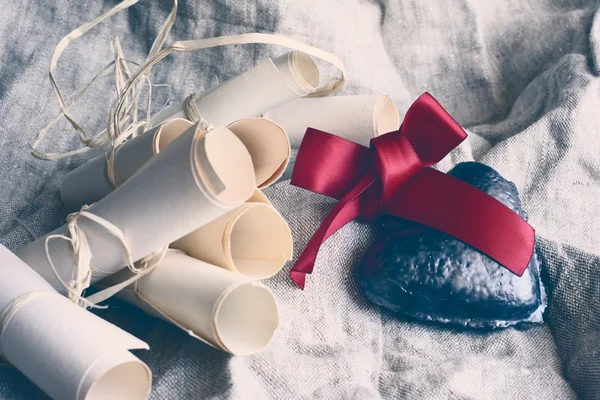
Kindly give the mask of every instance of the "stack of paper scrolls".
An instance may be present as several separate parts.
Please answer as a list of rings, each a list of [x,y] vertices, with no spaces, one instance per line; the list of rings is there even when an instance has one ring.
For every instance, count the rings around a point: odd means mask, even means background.
[[[14,254],[0,246],[0,352],[4,358],[55,399],[147,398],[151,387],[151,373],[147,366],[128,351],[132,349],[148,349],[148,345],[86,310],[100,305],[113,294],[157,317],[174,324],[205,343],[235,355],[248,355],[264,349],[273,337],[279,322],[276,300],[268,287],[258,281],[276,275],[292,257],[293,240],[289,227],[261,190],[277,181],[287,167],[292,147],[298,147],[307,127],[344,133],[372,132],[373,136],[398,129],[399,119],[396,107],[388,95],[317,97],[337,90],[343,83],[343,76],[325,90],[319,89],[320,69],[310,54],[325,55],[344,71],[336,57],[293,41],[296,50],[262,62],[242,74],[211,89],[198,92],[152,116],[144,128],[130,129],[121,140],[107,141],[102,153],[69,173],[62,182],[61,197],[70,213],[65,225],[25,246]],[[370,136],[346,138],[368,146]],[[101,291],[84,298],[84,290],[93,286]]]

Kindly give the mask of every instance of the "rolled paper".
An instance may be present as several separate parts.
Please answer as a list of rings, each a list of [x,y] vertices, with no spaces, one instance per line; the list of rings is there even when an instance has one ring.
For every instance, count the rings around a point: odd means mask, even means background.
[[[262,118],[244,118],[227,126],[244,144],[250,154],[254,168],[258,188],[264,188],[277,180],[285,170],[289,161],[291,150],[289,140],[284,129],[272,121]],[[115,153],[115,171],[120,183],[124,182],[128,179],[148,161],[187,130],[193,123],[184,119],[176,118],[165,122],[161,125],[126,142]],[[107,169],[107,159],[104,155],[92,159],[69,173],[64,179],[61,186],[61,197],[66,209],[70,212],[80,209],[83,205],[96,203],[116,188],[109,179]]]
[[[104,198],[90,207],[87,211],[113,225],[123,233],[124,241],[120,240],[103,225],[88,218],[78,218],[78,228],[87,240],[92,257],[93,272],[92,283],[123,268],[128,262],[123,242],[127,245],[132,260],[138,260],[166,246],[170,243],[239,206],[251,196],[256,185],[251,158],[244,144],[228,128],[219,128],[207,133],[200,132],[195,124],[165,148],[123,184]],[[56,278],[46,254],[46,235],[19,250],[16,254],[34,268],[59,291],[64,292],[64,285]],[[70,245],[66,240],[54,239],[48,242],[48,253],[56,267],[59,276],[66,281],[72,276],[73,255]],[[69,223],[48,235],[67,235]]]
[[[288,134],[293,148],[298,148],[308,127],[330,132],[368,147],[371,138],[400,129],[400,120],[398,110],[392,98],[386,94],[376,95],[338,96],[298,99],[269,111],[268,117],[282,126]]]
[[[306,96],[315,90],[319,83],[319,69],[310,55],[299,51],[292,51],[273,59],[266,59],[251,69],[211,89],[197,92],[194,99],[195,106],[203,120],[215,126],[224,126],[234,121],[244,118],[258,116],[267,111],[293,100]],[[150,122],[154,125],[171,118],[191,118],[185,111],[185,102],[180,102],[164,109],[155,115]]]
[[[260,191],[256,190],[252,198],[245,204],[174,242],[171,247],[180,250],[193,257],[255,279],[263,279],[275,275],[293,255],[293,241],[288,224]]]
[[[149,349],[147,344],[117,327],[76,305],[57,293],[46,281],[6,248],[0,245],[0,347],[3,357],[51,397],[55,399],[147,399],[151,388],[151,372],[145,364],[130,353],[130,349]]]
[[[118,293],[117,296],[130,303],[142,308],[149,314],[163,319],[174,324],[195,337],[213,346],[236,355],[246,355],[255,353],[265,348],[273,336],[278,326],[278,314],[276,302],[271,291],[263,285],[245,277],[188,256],[178,251],[170,250],[157,267],[133,284]],[[124,270],[99,283],[100,287],[123,281],[131,277],[131,271]]]
[[[115,151],[115,174],[118,180],[117,184],[121,184],[143,166],[147,161],[193,125],[190,121],[183,119],[173,119],[127,141]],[[76,211],[84,205],[90,205],[103,198],[115,189],[115,185],[109,180],[107,168],[107,156],[103,154],[88,161],[66,175],[62,182],[60,190],[61,198],[66,209],[70,212]]]
[[[264,188],[275,182],[282,175],[286,168],[290,159],[291,149],[289,139],[285,130],[280,126],[272,121],[262,118],[245,118],[232,123],[227,126],[244,144],[250,153],[254,167],[255,175],[258,188]]]

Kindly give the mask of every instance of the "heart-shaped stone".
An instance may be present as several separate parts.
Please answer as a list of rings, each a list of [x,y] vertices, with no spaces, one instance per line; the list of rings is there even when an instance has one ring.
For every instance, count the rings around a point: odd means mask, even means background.
[[[382,234],[363,258],[357,271],[358,279],[368,299],[374,303],[392,311],[406,314],[418,319],[473,328],[497,328],[543,322],[542,315],[547,303],[547,296],[540,278],[540,263],[535,252],[524,274],[519,277],[474,248],[442,232],[391,216],[382,216],[380,220]],[[457,165],[449,174],[470,184],[492,196],[527,220],[527,216],[522,207],[516,187],[491,168],[481,163],[469,162]]]

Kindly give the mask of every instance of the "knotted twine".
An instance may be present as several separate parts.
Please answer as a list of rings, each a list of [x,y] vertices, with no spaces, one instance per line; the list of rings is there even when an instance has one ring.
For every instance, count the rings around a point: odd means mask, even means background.
[[[48,235],[45,240],[46,257],[56,278],[66,290],[67,297],[80,306],[88,308],[106,308],[96,305],[115,294],[114,290],[123,283],[97,293],[87,298],[82,297],[83,292],[90,286],[92,276],[103,278],[109,274],[94,268],[91,262],[92,254],[85,231],[79,225],[79,218],[86,218],[100,225],[109,233],[119,240],[123,247],[126,264],[137,280],[156,267],[163,260],[166,247],[150,254],[139,261],[137,267],[132,258],[127,241],[122,231],[112,223],[88,211],[90,206],[84,205],[80,211],[70,214],[67,218],[67,225],[68,235],[56,234]],[[62,279],[53,262],[50,253],[49,244],[52,239],[62,239],[69,243],[73,256],[73,266],[70,279],[66,282]],[[149,261],[157,255],[161,255],[157,261],[153,263]]]
[[[309,94],[310,97],[326,96],[340,89],[345,82],[346,71],[342,62],[332,54],[290,38],[272,34],[252,33],[195,40],[179,41],[163,48],[176,17],[178,1],[174,0],[172,10],[159,31],[143,64],[139,64],[125,58],[118,37],[111,42],[114,58],[81,90],[75,93],[70,104],[66,103],[55,78],[58,61],[69,44],[116,13],[136,4],[139,0],[124,0],[97,18],[78,27],[62,38],[54,50],[50,65],[49,76],[61,113],[42,128],[31,145],[31,152],[34,157],[46,160],[56,160],[83,153],[95,148],[107,146],[107,176],[116,188],[119,184],[115,169],[115,154],[119,147],[126,141],[151,128],[151,112],[152,84],[148,76],[152,67],[173,52],[188,52],[229,45],[244,44],[266,44],[277,45],[306,53],[327,62],[340,70],[341,76],[332,80],[326,85]],[[166,248],[149,255],[139,262],[140,267],[135,266],[123,233],[118,227],[88,211],[85,205],[80,211],[72,214],[67,219],[68,235],[51,235],[46,238],[45,247],[47,258],[55,276],[67,291],[67,296],[76,303],[85,307],[100,307],[96,304],[106,299],[152,270],[163,260]],[[82,297],[83,291],[90,285],[92,276],[106,276],[91,265],[92,254],[85,233],[79,226],[78,221],[82,216],[102,226],[122,243],[128,268],[135,274],[126,281],[86,298]],[[71,114],[71,109],[92,86],[109,71],[114,66],[115,87],[117,95],[109,109],[106,129],[90,137]],[[65,118],[75,130],[84,146],[76,150],[59,153],[46,153],[37,149],[51,128],[61,117]],[[67,240],[73,253],[73,267],[70,279],[66,282],[60,277],[51,259],[49,251],[49,241],[56,238]],[[186,116],[200,123],[200,128],[205,131],[213,128],[210,122],[204,120],[194,105],[201,91],[187,97],[184,105]],[[148,100],[145,119],[140,120],[138,114],[139,95],[145,80],[148,88]],[[129,65],[140,67],[134,75],[130,72]],[[149,263],[157,254],[161,255],[155,263]]]
[[[201,115],[196,105],[196,101],[198,100],[202,93],[202,91],[200,91],[191,94],[185,98],[183,105],[183,110],[185,115],[187,119],[194,123],[198,122],[200,124],[198,126],[201,131],[209,131],[214,129],[213,125],[205,120]]]

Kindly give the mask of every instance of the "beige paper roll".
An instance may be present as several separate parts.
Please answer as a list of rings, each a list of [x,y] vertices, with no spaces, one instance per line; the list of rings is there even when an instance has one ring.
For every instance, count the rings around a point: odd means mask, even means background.
[[[207,133],[198,132],[196,124],[165,148],[121,186],[91,207],[88,211],[119,228],[123,233],[133,259],[138,260],[156,251],[237,207],[251,196],[256,185],[251,158],[244,144],[227,128],[219,128]],[[87,238],[92,255],[91,263],[97,272],[91,279],[92,283],[123,268],[127,263],[122,243],[104,227],[94,221],[81,217],[78,221],[78,225]],[[30,265],[58,290],[64,294],[65,289],[52,272],[45,250],[46,235],[19,250],[16,254]],[[49,242],[50,255],[62,279],[68,281],[72,274],[73,255],[69,243],[64,240],[56,239]],[[50,234],[66,235],[69,228],[65,225]]]
[[[293,51],[273,59],[267,59],[242,74],[215,87],[204,91],[199,91],[196,95],[195,105],[200,115],[206,122],[215,126],[224,126],[239,119],[258,116],[265,112],[288,102],[307,95],[313,92],[319,84],[319,69],[310,55],[297,51]],[[170,118],[190,118],[184,111],[184,101],[172,105],[159,112],[150,120],[154,126]]]
[[[287,134],[283,128],[272,121],[262,118],[245,118],[232,123],[227,126],[244,144],[248,150],[252,158],[258,188],[264,188],[275,182],[284,172],[289,162],[291,151],[290,143]]]
[[[261,118],[246,118],[229,124],[227,128],[233,132],[244,144],[249,152],[253,162],[256,179],[259,188],[264,188],[277,180],[285,170],[289,161],[291,149],[286,132],[278,125],[272,121]],[[115,170],[120,182],[124,182],[128,179],[148,161],[187,130],[193,124],[185,119],[173,119],[124,143],[117,151],[115,157]],[[108,177],[106,155],[92,159],[69,173],[64,179],[61,186],[61,197],[66,209],[70,212],[78,211],[83,205],[92,204],[100,200],[110,193],[114,188]]]
[[[193,257],[254,279],[263,279],[273,276],[282,269],[286,262],[292,258],[293,252],[293,239],[288,224],[260,191],[256,190],[252,198],[245,204],[174,242],[171,247],[180,250]]]
[[[146,310],[149,314],[166,320],[213,346],[236,355],[246,355],[258,352],[265,348],[273,336],[278,326],[278,314],[276,302],[270,290],[266,287],[247,278],[188,256],[178,251],[169,251],[159,266],[139,279],[136,288],[133,284],[116,295],[121,298]],[[100,283],[101,287],[123,281],[132,275],[129,271],[123,271]]]
[[[399,129],[400,120],[397,108],[392,98],[384,93],[380,95],[337,96],[318,98],[306,98],[296,100],[269,111],[268,117],[282,126],[288,134],[293,148],[299,148],[306,129],[310,127],[328,132],[368,147],[371,138]]]
[[[147,344],[71,302],[57,293],[47,282],[7,249],[0,245],[0,313],[10,317],[0,319],[0,346],[6,359],[52,398],[69,400],[98,399],[147,399],[151,388],[151,373],[146,365],[130,353],[130,349],[149,349]]]
[[[174,141],[191,127],[193,123],[184,119],[172,119],[152,130],[147,134],[140,135],[124,143],[117,151],[115,159],[115,170],[120,185],[124,182],[140,169],[144,164]]]
[[[184,119],[173,119],[146,132],[126,142],[117,149],[115,156],[115,170],[119,184],[128,179],[151,158],[194,124]],[[60,192],[63,203],[68,212],[78,211],[83,205],[91,205],[108,195],[115,187],[109,179],[107,169],[107,156],[103,154],[90,160],[68,173],[62,181]]]

